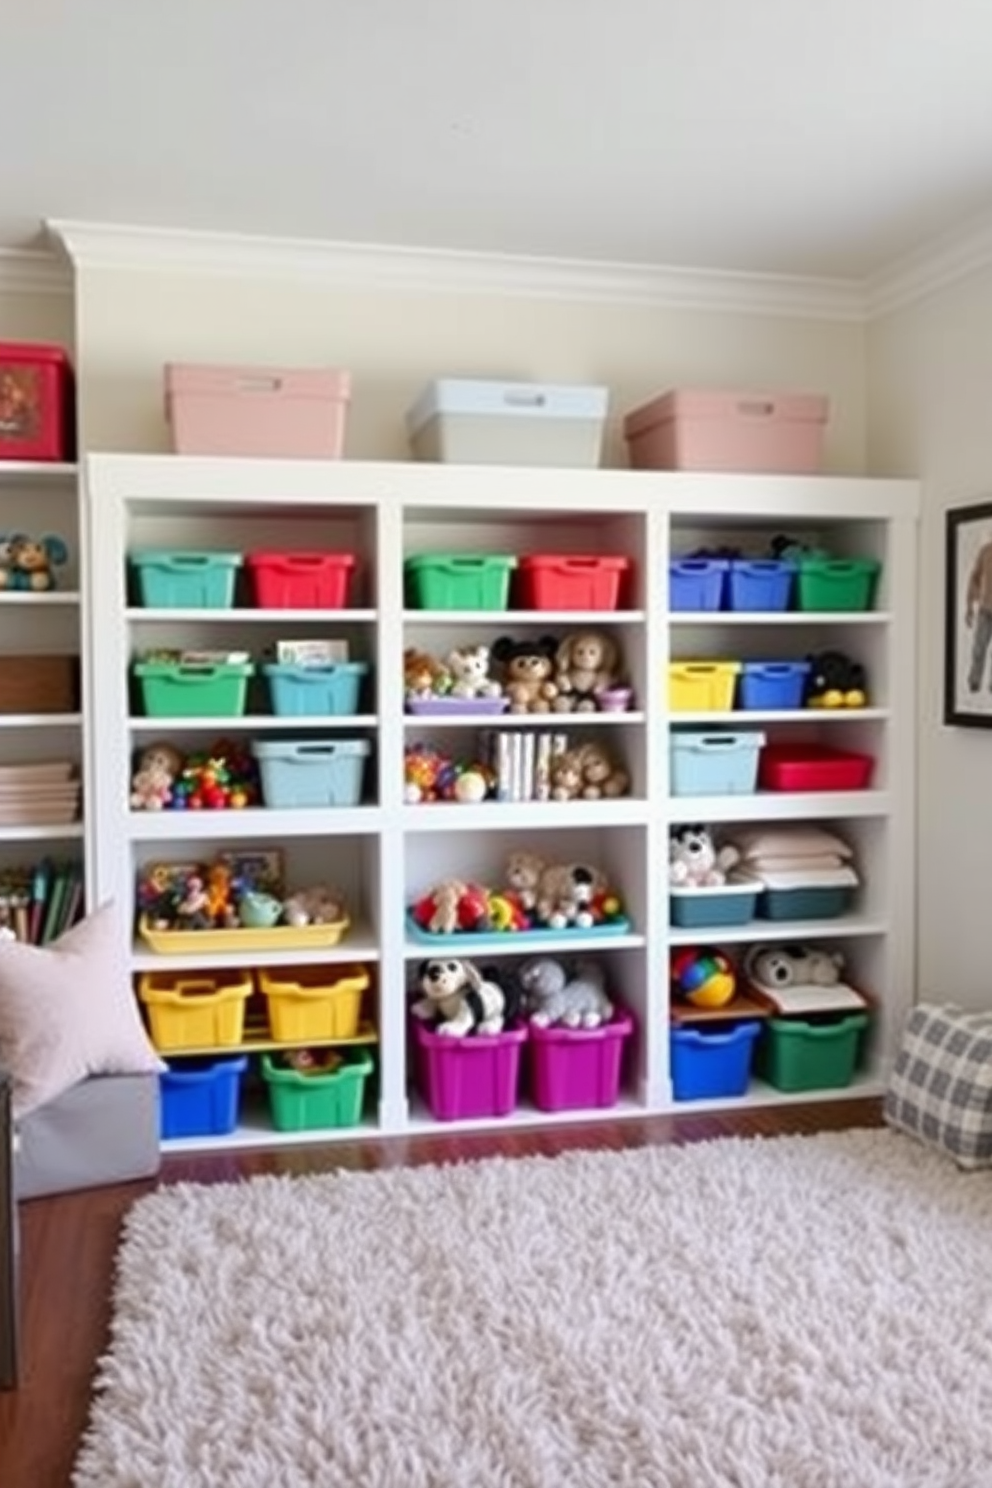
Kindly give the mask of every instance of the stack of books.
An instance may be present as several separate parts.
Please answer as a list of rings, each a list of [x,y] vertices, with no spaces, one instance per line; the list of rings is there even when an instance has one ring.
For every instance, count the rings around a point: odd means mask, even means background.
[[[29,944],[44,945],[57,938],[81,918],[84,906],[82,864],[77,861],[58,862],[47,858],[32,867],[0,869],[0,935]]]

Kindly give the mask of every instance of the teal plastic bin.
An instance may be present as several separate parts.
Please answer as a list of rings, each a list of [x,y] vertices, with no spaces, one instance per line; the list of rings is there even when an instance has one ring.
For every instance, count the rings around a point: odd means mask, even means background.
[[[148,608],[184,609],[189,608],[224,609],[233,605],[236,574],[242,563],[241,554],[197,551],[154,550],[130,553],[130,562],[137,576],[141,605]]]
[[[139,680],[145,715],[152,717],[172,718],[193,717],[235,717],[244,715],[248,680],[255,670],[251,663],[233,662],[204,663],[156,661],[134,663],[133,674]]]
[[[267,663],[261,668],[268,685],[272,713],[281,716],[311,717],[344,716],[358,713],[362,683],[371,669],[366,662],[349,662],[309,667],[286,664]]]
[[[516,557],[503,555],[425,554],[409,557],[404,564],[408,604],[412,607],[427,610],[473,610],[496,611],[506,609],[508,604],[510,577],[517,564]]]
[[[266,806],[276,808],[316,808],[357,805],[361,799],[365,764],[372,748],[368,740],[329,739],[297,741],[254,741],[251,747],[260,768],[263,801]]]

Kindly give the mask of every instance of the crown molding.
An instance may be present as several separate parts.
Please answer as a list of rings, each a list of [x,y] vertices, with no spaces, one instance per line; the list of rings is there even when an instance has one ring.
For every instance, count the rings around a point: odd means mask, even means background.
[[[53,220],[46,224],[49,234],[77,268],[209,274],[224,278],[281,279],[343,287],[499,295],[528,298],[626,304],[836,320],[863,321],[864,305],[862,287],[848,280],[717,271],[343,242],[323,242]]]
[[[0,293],[6,295],[27,294],[69,294],[72,289],[72,276],[71,265],[50,250],[29,250],[0,248]]]
[[[909,253],[901,256],[864,282],[866,318],[873,319],[922,300],[992,264],[992,212],[971,221],[952,233],[943,234],[926,241]]]

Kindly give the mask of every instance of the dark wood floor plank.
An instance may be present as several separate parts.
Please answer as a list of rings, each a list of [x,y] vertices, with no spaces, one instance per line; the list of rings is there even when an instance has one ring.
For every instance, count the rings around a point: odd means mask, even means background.
[[[72,1465],[86,1420],[94,1365],[107,1346],[113,1266],[123,1220],[130,1206],[158,1183],[143,1182],[32,1201],[21,1206],[22,1326],[22,1384],[16,1392],[0,1395],[0,1485],[4,1488],[68,1488]],[[488,1156],[552,1155],[575,1149],[615,1149],[659,1143],[682,1143],[728,1136],[770,1136],[879,1125],[880,1102],[864,1100],[692,1116],[673,1116],[473,1134],[437,1135],[232,1153],[226,1152],[168,1159],[157,1182],[226,1182],[261,1173],[303,1174],[347,1168],[360,1171],[401,1165],[478,1159]]]

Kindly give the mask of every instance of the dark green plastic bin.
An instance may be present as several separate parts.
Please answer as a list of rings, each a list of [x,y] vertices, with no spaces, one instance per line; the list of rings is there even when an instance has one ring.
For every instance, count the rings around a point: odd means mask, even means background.
[[[862,1012],[824,1016],[820,1020],[771,1017],[765,1021],[755,1054],[754,1074],[784,1093],[844,1088],[851,1084],[857,1067],[861,1040],[868,1023],[868,1015]]]
[[[516,557],[499,555],[444,554],[423,554],[408,558],[405,562],[407,602],[411,607],[424,610],[467,610],[498,611],[507,609],[511,574],[517,565]]]

